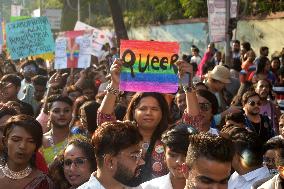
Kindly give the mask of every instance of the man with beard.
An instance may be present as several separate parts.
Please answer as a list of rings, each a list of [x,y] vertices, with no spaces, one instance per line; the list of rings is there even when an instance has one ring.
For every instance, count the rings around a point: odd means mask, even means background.
[[[274,135],[270,120],[267,116],[260,114],[261,99],[259,95],[254,91],[248,91],[243,95],[242,100],[243,108],[245,112],[246,124],[247,129],[258,134],[263,141],[264,143]]]
[[[42,148],[41,150],[47,163],[50,164],[53,160],[56,155],[64,148],[67,143],[67,141],[69,133],[69,125],[71,121],[72,117],[72,107],[73,103],[72,100],[67,97],[64,97],[59,95],[56,95],[49,97],[49,108],[48,106],[49,112],[48,111],[49,117],[49,123],[51,128],[48,132],[44,134],[43,139],[43,143]]]
[[[97,162],[97,171],[91,174],[89,181],[79,187],[78,189],[91,189],[95,188],[106,189],[126,189],[128,184],[133,180],[139,176],[140,172],[140,167],[145,163],[142,157],[142,150],[140,146],[142,139],[142,135],[140,134],[136,124],[132,122],[128,121],[120,122],[122,121],[117,121],[113,122],[106,122],[101,125],[94,133],[92,137],[92,142],[94,146],[95,150],[95,154]]]
[[[239,59],[240,61],[240,55],[241,57],[240,50],[240,41],[238,40],[234,40],[232,44],[232,58],[235,59]]]
[[[280,109],[270,100],[268,100],[268,96],[272,89],[270,82],[268,80],[262,79],[264,80],[259,80],[255,85],[255,92],[259,95],[261,99],[260,114],[268,116],[271,119],[272,123],[272,127],[275,133],[278,134],[279,132],[278,126],[279,128],[278,121],[281,114]]]
[[[206,133],[202,133],[198,134],[189,136],[189,146],[187,152],[186,158],[186,162],[183,166],[183,172],[186,179],[186,184],[185,189],[206,189],[210,188],[219,189],[227,189],[228,185],[228,181],[230,177],[231,173],[231,164],[234,153],[234,149],[232,147],[232,143],[230,140],[217,136]]]

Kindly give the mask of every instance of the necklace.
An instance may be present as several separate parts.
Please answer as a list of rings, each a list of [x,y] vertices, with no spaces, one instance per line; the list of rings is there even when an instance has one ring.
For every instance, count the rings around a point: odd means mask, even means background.
[[[7,162],[4,167],[1,167],[3,174],[7,177],[14,180],[22,179],[30,175],[32,171],[32,168],[29,166],[28,166],[23,170],[17,172],[13,171],[10,169],[9,168],[7,164]]]
[[[66,146],[66,141],[65,139],[62,145],[63,146],[58,147],[58,145],[57,147],[54,141],[53,134],[53,130],[51,130],[50,133],[50,138],[49,136],[48,140],[52,148],[52,150],[55,157],[59,152],[61,150]]]

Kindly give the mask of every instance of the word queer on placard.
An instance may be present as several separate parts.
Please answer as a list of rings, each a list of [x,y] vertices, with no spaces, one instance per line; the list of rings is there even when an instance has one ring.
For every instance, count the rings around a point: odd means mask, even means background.
[[[127,40],[122,40],[120,48],[121,52],[121,58],[124,62],[121,75],[120,89],[126,91],[153,92],[169,93],[173,93],[177,91],[178,85],[178,80],[176,76],[177,70],[175,63],[178,59],[179,45],[175,42],[165,42],[149,41]]]
[[[17,59],[24,58],[29,56],[41,54],[54,51],[54,40],[51,31],[50,25],[46,17],[40,17],[34,18],[8,23],[6,26],[7,38],[7,45],[9,52],[13,60]]]

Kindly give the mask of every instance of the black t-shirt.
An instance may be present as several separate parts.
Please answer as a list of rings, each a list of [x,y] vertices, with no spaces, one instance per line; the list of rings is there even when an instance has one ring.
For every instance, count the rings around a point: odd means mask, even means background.
[[[274,136],[274,132],[272,128],[271,120],[266,116],[262,115],[260,115],[261,117],[261,121],[259,123],[255,123],[251,121],[246,117],[246,126],[251,130],[254,132],[256,132],[260,137],[260,138],[264,140],[263,142],[265,142],[270,139],[270,138]]]

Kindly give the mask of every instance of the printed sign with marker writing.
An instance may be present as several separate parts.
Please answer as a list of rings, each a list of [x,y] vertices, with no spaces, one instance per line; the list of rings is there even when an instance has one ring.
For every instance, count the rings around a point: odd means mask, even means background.
[[[176,74],[177,70],[175,63],[178,59],[179,45],[177,42],[164,42],[150,41],[128,40],[121,40],[120,47],[121,54],[120,57],[124,62],[121,73],[120,78],[120,90],[125,91],[148,92],[173,93],[177,92],[178,86],[178,78]]]
[[[54,51],[54,40],[51,32],[50,25],[46,17],[39,17],[37,18],[33,18],[29,19],[10,23],[6,24],[7,46],[13,60],[27,57],[29,56],[41,54]]]

